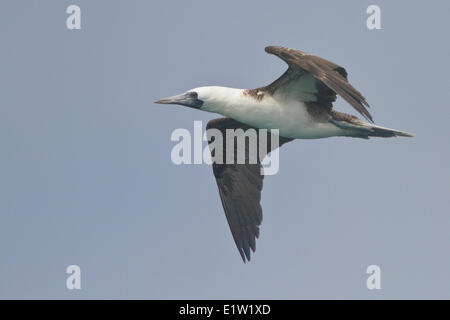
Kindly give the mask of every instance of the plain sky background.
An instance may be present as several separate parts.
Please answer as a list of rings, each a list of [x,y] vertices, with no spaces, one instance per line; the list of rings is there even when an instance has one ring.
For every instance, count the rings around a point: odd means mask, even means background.
[[[10,1],[0,3],[0,298],[62,298],[214,299],[393,298],[450,298],[450,170],[449,45],[448,1],[85,1]],[[193,129],[193,120],[203,120],[203,124],[218,116],[178,106],[153,105],[154,100],[207,84],[251,88],[270,83],[287,68],[281,60],[264,52],[265,45],[282,45],[316,54],[346,67],[350,82],[368,98],[376,124],[416,133],[416,138],[368,139],[334,138],[319,140],[298,140],[283,147],[280,152],[280,172],[266,178],[262,198],[264,214],[261,235],[251,262],[243,265],[229,231],[210,165],[174,165],[170,159],[172,130],[179,128]],[[67,265],[78,264],[82,272],[82,290],[68,291],[65,286]],[[371,3],[381,6],[382,31],[366,29],[366,9]],[[82,30],[66,29],[66,7],[72,3],[81,6]],[[366,268],[373,263],[381,267],[381,290],[366,289]],[[354,113],[340,98],[334,108]]]

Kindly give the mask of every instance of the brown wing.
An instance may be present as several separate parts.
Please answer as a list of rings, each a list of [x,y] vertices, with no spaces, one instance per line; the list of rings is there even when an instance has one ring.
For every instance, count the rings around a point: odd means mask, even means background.
[[[260,203],[263,180],[261,161],[267,153],[271,151],[271,141],[275,136],[268,133],[266,138],[268,148],[259,154],[259,147],[257,148],[258,156],[252,158],[249,152],[249,141],[259,146],[259,142],[261,138],[258,130],[249,126],[229,118],[218,118],[208,122],[207,127],[207,135],[211,153],[213,171],[218,187],[221,200],[230,229],[236,245],[241,256],[244,262],[250,261],[250,249],[254,252],[256,248],[256,239],[259,235],[259,226],[262,221],[262,209]],[[253,129],[256,134],[256,141],[251,138],[246,139],[244,159],[237,156],[238,141],[243,137],[239,130],[235,131],[236,134],[232,137],[227,137],[226,129],[242,129],[244,133],[249,129]],[[234,148],[230,148],[232,155],[233,164],[226,164],[226,146],[234,143]],[[222,143],[222,149],[219,144],[214,144],[216,141],[215,133],[220,133],[223,138]],[[280,137],[279,146],[292,140]],[[218,131],[211,130],[216,128]],[[241,162],[236,162],[240,159]]]
[[[333,63],[322,58],[299,51],[277,46],[269,46],[265,48],[265,52],[278,56],[288,64],[289,68],[282,76],[268,86],[253,90],[262,90],[270,93],[281,92],[293,96],[298,99],[305,102],[316,102],[319,106],[331,110],[332,104],[336,99],[336,93],[346,100],[347,102],[367,119],[373,122],[372,117],[367,109],[369,105],[361,93],[354,88],[347,80],[347,73],[345,69]]]

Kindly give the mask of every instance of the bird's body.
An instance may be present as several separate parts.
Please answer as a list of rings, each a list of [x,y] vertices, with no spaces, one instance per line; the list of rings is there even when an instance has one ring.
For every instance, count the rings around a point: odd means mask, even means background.
[[[322,58],[299,51],[281,47],[269,46],[265,51],[279,57],[288,64],[288,68],[284,74],[269,85],[254,89],[239,89],[213,86],[199,87],[180,95],[155,101],[164,104],[178,104],[201,110],[220,114],[226,117],[208,121],[207,132],[213,129],[224,134],[227,129],[278,129],[279,146],[296,139],[316,139],[337,136],[345,136],[359,138],[380,137],[413,136],[409,133],[375,125],[371,116],[367,109],[369,105],[363,95],[348,82],[346,69]],[[226,217],[235,242],[243,261],[250,260],[250,250],[255,251],[260,225],[262,221],[262,210],[260,204],[263,176],[261,172],[261,161],[265,154],[274,150],[270,144],[269,148],[258,154],[257,163],[247,161],[243,164],[235,162],[229,163],[220,158],[215,157],[212,165]],[[338,94],[368,121],[362,120],[354,116],[334,111],[332,105]],[[234,146],[232,155],[235,160],[237,151],[233,138],[226,137],[224,144]],[[208,134],[211,153],[216,153],[212,136]],[[258,133],[257,139],[260,140],[262,134],[267,134],[267,141],[275,136],[270,133]],[[244,141],[246,153],[250,147]]]
[[[200,110],[217,113],[257,128],[264,129],[279,129],[279,135],[286,138],[299,139],[315,139],[343,135],[347,135],[349,132],[327,121],[318,121],[308,110],[307,105],[303,102],[285,97],[281,94],[268,95],[261,92],[258,98],[248,94],[249,90],[223,87],[203,87],[192,90],[201,91],[209,91],[214,92],[215,99],[202,106]]]

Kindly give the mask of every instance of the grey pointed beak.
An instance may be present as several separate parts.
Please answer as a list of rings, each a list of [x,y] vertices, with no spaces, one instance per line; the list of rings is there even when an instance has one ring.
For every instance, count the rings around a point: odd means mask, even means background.
[[[162,98],[164,99],[159,99],[154,101],[154,103],[161,104],[170,104],[171,102],[172,101],[168,98]]]
[[[176,104],[186,106],[193,108],[200,108],[203,103],[204,102],[200,100],[195,97],[193,97],[191,93],[187,92],[179,95],[177,95],[170,97],[156,100],[154,103],[161,104]]]
[[[163,104],[181,104],[187,99],[187,95],[185,94],[179,94],[181,95],[177,95],[170,97],[156,100],[154,103]]]
[[[189,101],[189,96],[187,93],[183,93],[178,95],[166,98],[160,99],[155,101],[155,103],[164,104],[184,104]]]

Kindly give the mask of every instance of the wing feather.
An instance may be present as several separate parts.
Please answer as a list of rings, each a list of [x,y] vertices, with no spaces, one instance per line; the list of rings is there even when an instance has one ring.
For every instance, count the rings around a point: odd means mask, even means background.
[[[258,155],[258,160],[256,164],[249,164],[248,144],[246,142],[245,155],[245,164],[236,164],[237,154],[237,136],[234,142],[234,156],[235,164],[224,164],[225,157],[226,145],[231,142],[226,140],[226,129],[256,129],[229,118],[218,118],[208,122],[207,127],[207,134],[213,162],[212,165],[221,200],[230,229],[237,248],[244,262],[250,261],[251,255],[250,249],[253,253],[256,249],[256,240],[259,236],[259,228],[263,217],[260,203],[264,177],[261,173],[261,162]],[[209,133],[208,129],[218,129],[222,133],[223,141],[222,155],[218,155],[216,150],[211,148],[213,140]],[[279,146],[293,139],[290,139],[279,137]],[[272,135],[268,132],[267,143],[270,149],[271,143]],[[262,154],[263,156],[273,150],[268,150]],[[258,136],[257,144],[259,147],[259,134],[257,130]]]
[[[294,92],[301,100],[308,96],[300,94],[303,92],[311,93],[309,89],[305,90],[305,86],[301,83],[300,79],[310,73],[315,79],[316,92],[315,93],[316,101],[321,105],[331,110],[332,104],[336,99],[336,94],[338,94],[367,119],[373,122],[373,119],[366,107],[370,107],[363,95],[348,82],[346,70],[342,67],[322,58],[299,51],[277,46],[270,46],[265,48],[266,52],[277,56],[286,62],[290,68],[279,78],[269,85],[257,90],[266,90],[273,94],[277,91],[283,90],[283,87],[289,86],[289,89]]]

